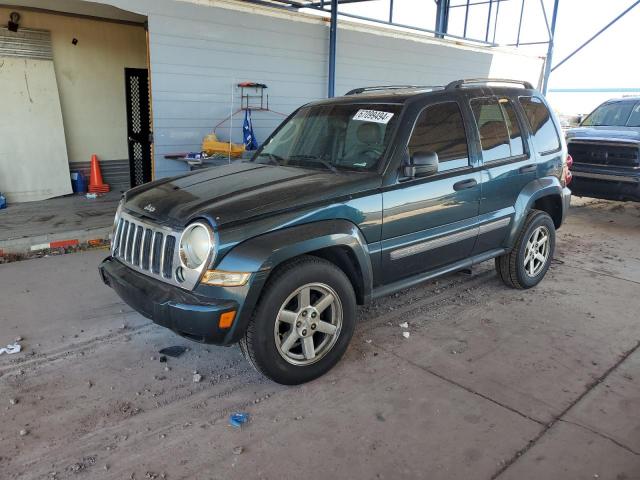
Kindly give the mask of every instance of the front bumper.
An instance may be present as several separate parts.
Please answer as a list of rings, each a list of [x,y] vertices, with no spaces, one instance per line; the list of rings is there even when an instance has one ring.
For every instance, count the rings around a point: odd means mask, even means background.
[[[640,172],[631,172],[627,173],[613,170],[589,169],[572,169],[573,178],[571,188],[575,195],[612,200],[627,200],[640,201]]]
[[[137,311],[157,324],[170,329],[180,335],[195,341],[220,345],[227,345],[237,342],[243,335],[258,297],[261,285],[260,278],[253,278],[245,287],[223,288],[202,286],[191,292],[154,279],[129,268],[113,257],[108,257],[99,266],[100,274],[105,284],[113,288],[123,301]],[[222,329],[218,326],[220,315],[230,311],[236,311],[235,319],[231,328]]]

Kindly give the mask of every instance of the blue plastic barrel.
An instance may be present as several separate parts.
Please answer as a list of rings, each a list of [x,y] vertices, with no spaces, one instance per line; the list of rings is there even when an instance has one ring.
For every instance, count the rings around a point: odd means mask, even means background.
[[[82,194],[86,192],[87,188],[86,184],[86,180],[83,174],[79,170],[70,172],[72,188],[74,193]]]
[[[6,199],[4,195],[0,192],[0,209],[2,209],[6,208]]]

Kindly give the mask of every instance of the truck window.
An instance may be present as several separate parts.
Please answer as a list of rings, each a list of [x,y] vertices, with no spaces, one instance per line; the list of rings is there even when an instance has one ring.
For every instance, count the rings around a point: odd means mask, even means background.
[[[533,135],[534,144],[538,153],[542,154],[554,152],[560,149],[560,140],[550,112],[544,103],[538,97],[519,97],[519,101],[523,108]]]
[[[627,122],[626,126],[633,127],[640,127],[640,103],[637,103],[634,107],[631,113]]]
[[[408,144],[408,149],[410,156],[419,151],[431,151],[437,153],[440,162],[439,171],[469,166],[467,139],[462,116],[459,106],[456,102],[445,102],[425,108],[419,116]]]
[[[634,104],[632,101],[609,101],[599,106],[583,120],[581,126],[625,126],[630,118]]]
[[[522,142],[519,128],[516,119],[515,124],[515,128],[508,119],[502,104],[503,100],[509,102],[505,99],[501,99],[500,104],[496,98],[479,98],[471,100],[471,107],[473,112],[480,137],[484,163],[503,159],[522,154]],[[511,131],[513,131],[514,139],[514,145],[512,153]],[[520,147],[518,150],[518,137],[520,142]],[[510,125],[511,129],[507,126]]]

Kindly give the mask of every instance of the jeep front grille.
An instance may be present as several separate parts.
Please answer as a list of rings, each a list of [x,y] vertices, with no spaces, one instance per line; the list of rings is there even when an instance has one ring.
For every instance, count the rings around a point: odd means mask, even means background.
[[[166,227],[149,223],[124,212],[122,212],[114,233],[112,244],[112,256],[139,272],[171,284],[185,288],[192,288],[191,282],[180,282],[176,276],[176,270],[179,266],[178,248],[178,240],[180,232],[172,230]]]
[[[583,164],[607,167],[623,167],[636,169],[640,167],[640,150],[638,144],[613,143],[590,141],[575,141],[571,140],[568,145],[569,154],[573,157],[574,164]]]

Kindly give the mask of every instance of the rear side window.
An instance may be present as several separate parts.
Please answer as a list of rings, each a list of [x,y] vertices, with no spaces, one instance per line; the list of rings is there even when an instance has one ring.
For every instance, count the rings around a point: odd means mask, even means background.
[[[518,119],[516,115],[514,107],[510,100],[503,98],[499,100],[499,102],[506,120],[509,133],[511,149],[511,155],[515,156],[524,155],[524,147],[521,130]]]
[[[508,99],[497,99],[492,97],[472,99],[471,106],[479,132],[484,162],[490,162],[524,154],[520,128],[512,106]]]
[[[420,151],[429,151],[437,153],[440,163],[439,170],[446,170],[468,166],[468,151],[466,134],[460,108],[456,102],[446,102],[426,107],[419,116],[408,144],[408,150],[410,155]]]
[[[535,145],[538,152],[542,154],[556,151],[560,149],[560,140],[550,112],[544,103],[538,97],[520,97],[519,100],[523,108],[532,131]]]

